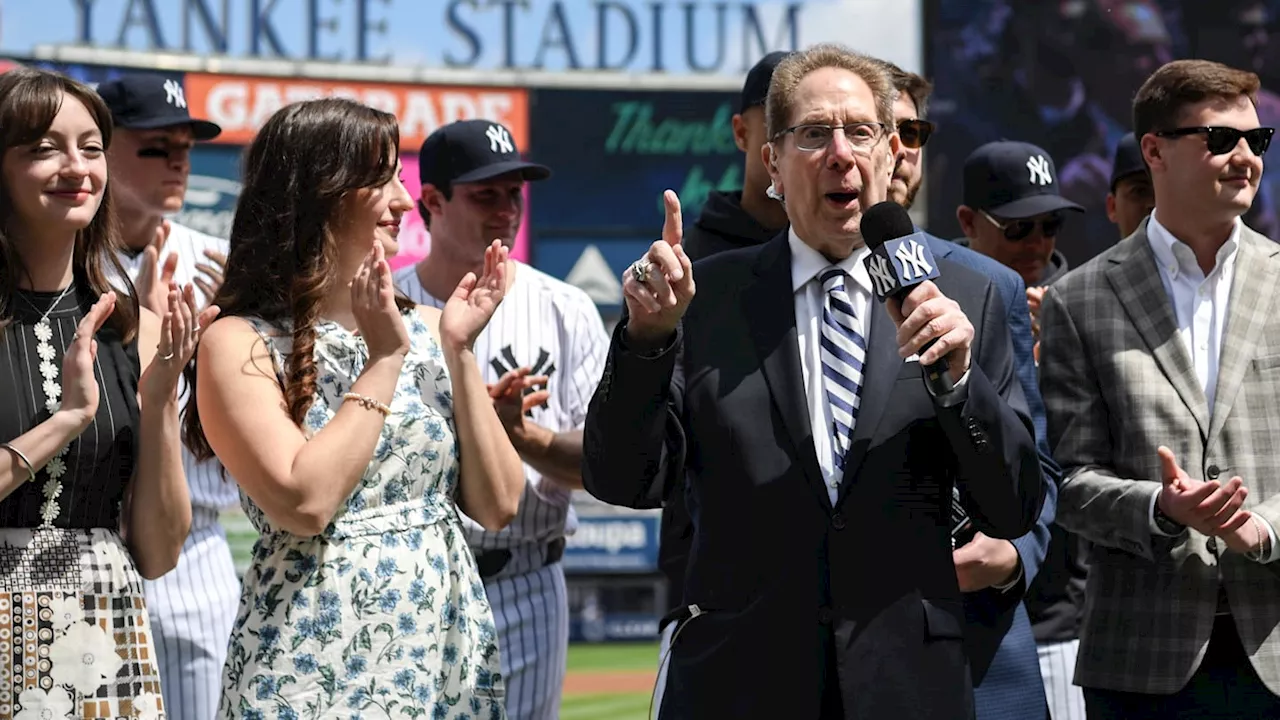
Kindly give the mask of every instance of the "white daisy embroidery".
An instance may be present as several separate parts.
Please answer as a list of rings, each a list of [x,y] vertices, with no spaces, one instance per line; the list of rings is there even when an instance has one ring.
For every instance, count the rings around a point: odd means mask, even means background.
[[[75,709],[75,704],[73,699],[65,689],[60,687],[53,687],[47,691],[40,689],[29,689],[22,692],[18,698],[18,703],[23,709],[13,716],[13,720],[57,720],[73,717]]]
[[[47,361],[51,361],[56,357],[55,352],[52,346],[42,343],[37,345],[36,351],[41,359]]]
[[[133,712],[132,717],[141,720],[159,720],[162,716],[159,709],[159,696],[152,693],[143,693],[132,701]]]
[[[40,372],[43,377],[49,380],[55,379],[58,375],[58,369],[57,365],[50,361],[42,361],[39,367]]]
[[[80,600],[75,596],[53,597],[48,605],[51,615],[50,621],[55,632],[60,632],[76,623],[85,621],[84,614]]]
[[[58,685],[69,685],[82,694],[92,694],[108,680],[115,677],[124,663],[117,651],[115,642],[98,625],[85,622],[71,624],[64,635],[56,639],[50,648],[48,657],[51,663],[50,676]]]
[[[53,335],[52,331],[49,325],[42,323],[35,325],[33,329],[36,338],[42,343],[48,342],[52,339]]]

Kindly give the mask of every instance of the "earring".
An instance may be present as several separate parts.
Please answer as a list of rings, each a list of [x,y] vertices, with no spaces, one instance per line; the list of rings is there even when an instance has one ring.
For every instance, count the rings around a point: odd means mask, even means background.
[[[777,201],[781,201],[784,199],[782,195],[776,189],[772,181],[766,189],[766,195],[770,198]]]

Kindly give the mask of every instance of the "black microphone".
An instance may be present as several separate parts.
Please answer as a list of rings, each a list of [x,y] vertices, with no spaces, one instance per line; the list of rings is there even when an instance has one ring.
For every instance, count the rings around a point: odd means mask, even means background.
[[[862,236],[871,253],[864,261],[876,296],[882,302],[891,296],[900,303],[921,283],[940,277],[937,264],[930,251],[927,240],[923,233],[918,232],[905,209],[894,201],[883,201],[865,211],[860,226]],[[954,390],[947,360],[944,356],[929,366],[921,365],[925,380],[937,396]],[[919,351],[921,355],[936,342],[936,338],[928,341]]]

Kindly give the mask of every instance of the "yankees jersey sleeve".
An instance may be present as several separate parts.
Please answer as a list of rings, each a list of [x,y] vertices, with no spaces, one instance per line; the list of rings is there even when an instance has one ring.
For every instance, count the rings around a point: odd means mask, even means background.
[[[193,507],[204,508],[219,512],[239,505],[238,485],[228,476],[224,476],[221,464],[214,458],[204,462],[199,462],[183,447],[183,460]],[[201,276],[196,264],[214,264],[205,256],[205,251],[214,251],[227,255],[230,242],[195,230],[171,221],[169,234],[160,259],[161,267],[170,254],[176,254],[178,258],[173,279],[181,286]],[[120,250],[117,255],[130,280],[136,280],[145,258],[145,253],[131,254]],[[179,396],[184,404],[191,400],[184,376],[179,381]],[[210,300],[197,285],[195,289],[197,306],[204,307]],[[124,293],[123,283],[112,281]]]
[[[517,263],[516,281],[475,343],[475,351],[485,383],[494,384],[508,371],[521,367],[530,367],[533,375],[547,375],[550,398],[546,404],[530,412],[531,421],[558,433],[579,429],[584,425],[588,402],[602,373],[609,340],[595,305],[583,291],[522,263]],[[489,532],[464,516],[469,541],[476,549],[503,549],[523,543],[548,541],[576,531],[577,519],[570,504],[572,492],[552,480],[545,480],[534,468],[525,464],[526,485],[516,518],[500,532]],[[427,294],[413,266],[398,269],[394,277],[397,287],[412,301],[442,309],[445,301]]]

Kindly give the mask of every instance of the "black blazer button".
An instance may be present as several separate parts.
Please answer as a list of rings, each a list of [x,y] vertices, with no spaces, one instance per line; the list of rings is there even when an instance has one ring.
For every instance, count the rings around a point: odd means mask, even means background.
[[[837,513],[832,516],[832,526],[837,530],[843,530],[846,526],[846,521],[842,513]]]
[[[1208,537],[1206,543],[1207,547],[1209,551],[1212,555],[1217,556],[1218,554],[1218,549],[1216,539],[1215,537]]]
[[[1206,473],[1206,480],[1217,480],[1221,473],[1221,469],[1215,464],[1208,466]]]
[[[821,607],[818,611],[818,617],[819,623],[826,625],[832,623],[834,619],[834,613],[827,607]]]

